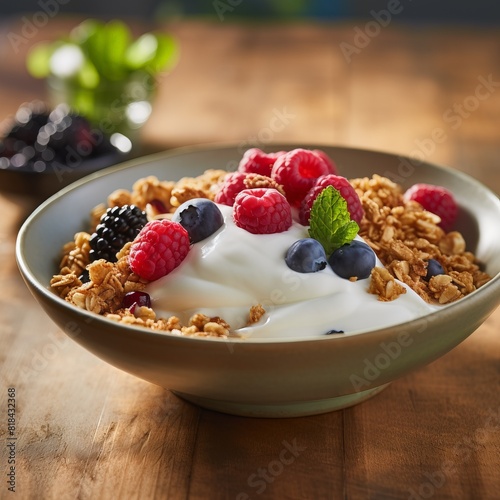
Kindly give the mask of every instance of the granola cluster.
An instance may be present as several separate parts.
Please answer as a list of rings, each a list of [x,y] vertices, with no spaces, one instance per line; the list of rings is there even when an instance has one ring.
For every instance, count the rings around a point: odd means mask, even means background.
[[[482,271],[473,253],[467,251],[463,236],[457,231],[446,233],[439,226],[439,217],[425,210],[416,202],[404,200],[401,187],[385,177],[375,175],[371,178],[362,178],[350,180],[361,200],[365,214],[360,226],[359,234],[371,247],[384,265],[385,269],[375,268],[372,273],[372,278],[369,291],[378,295],[381,300],[392,300],[405,292],[404,287],[395,286],[394,277],[405,283],[428,303],[447,304],[459,299],[477,289],[491,279],[489,275]],[[435,259],[443,266],[446,274],[436,275],[426,282],[427,267],[426,260]]]
[[[445,233],[439,226],[440,218],[425,210],[416,202],[404,200],[401,187],[384,177],[376,175],[370,178],[358,178],[350,181],[360,198],[365,214],[361,222],[359,234],[375,252],[385,267],[374,267],[367,292],[377,295],[380,301],[393,301],[407,290],[400,282],[406,284],[428,303],[446,304],[458,300],[486,283],[490,278],[481,268],[474,255],[467,250],[462,235],[455,231]],[[151,176],[140,179],[134,184],[131,191],[119,189],[110,194],[106,204],[99,205],[91,211],[89,232],[78,232],[73,240],[64,246],[58,274],[51,279],[50,286],[58,295],[77,307],[96,313],[123,324],[140,326],[158,331],[166,331],[179,335],[226,338],[231,336],[231,327],[221,318],[195,314],[183,325],[178,317],[158,318],[153,308],[142,306],[131,309],[122,307],[126,293],[145,290],[147,282],[130,270],[128,259],[131,243],[127,243],[117,255],[117,262],[112,263],[101,259],[91,263],[89,257],[91,235],[107,208],[133,204],[146,211],[149,220],[170,215],[186,200],[202,197],[213,200],[227,174],[225,170],[209,170],[197,177],[186,177],[177,182],[163,181]],[[270,178],[254,174],[247,179],[247,187],[277,187]],[[446,272],[426,280],[427,262],[431,258],[437,260]],[[259,303],[249,307],[248,325],[258,322],[266,312]]]
[[[227,173],[225,170],[208,169],[201,176],[193,177],[185,177],[176,182],[172,181],[160,181],[156,176],[150,176],[137,180],[132,187],[131,191],[124,189],[117,189],[108,196],[107,204],[102,203],[94,208],[91,212],[91,232],[95,228],[108,207],[134,205],[145,211],[150,219],[160,214],[173,213],[177,207],[187,200],[195,198],[205,198],[213,200]]]
[[[86,245],[82,247],[77,246],[73,249],[70,243],[65,245],[59,274],[52,277],[50,285],[61,297],[80,308],[99,314],[113,313],[120,309],[125,293],[144,290],[146,282],[133,273],[128,264],[128,255],[131,243],[126,244],[117,255],[118,261],[113,263],[100,259],[87,265],[88,281],[83,278],[83,269],[74,262],[72,268],[64,264],[71,260],[71,253],[79,249],[82,261],[89,262],[89,253],[88,240],[91,236],[87,233],[77,233],[75,240],[75,246],[78,241],[85,240]]]
[[[173,213],[178,206],[189,199],[201,197],[213,200],[220,184],[228,173],[223,170],[207,170],[204,174],[193,178],[183,178],[177,182],[159,180],[152,176],[140,179],[134,184],[131,191],[119,189],[110,194],[106,204],[101,204],[91,210],[89,232],[80,232],[75,235],[74,240],[64,245],[58,273],[50,281],[51,288],[61,297],[76,306],[124,324],[140,326],[159,331],[167,331],[174,334],[202,337],[220,337],[225,338],[231,335],[230,326],[222,318],[206,316],[202,314],[194,314],[184,326],[177,317],[159,318],[151,307],[137,307],[132,311],[121,306],[126,293],[145,290],[147,282],[131,271],[127,261],[131,243],[127,243],[117,255],[117,262],[112,263],[101,259],[91,263],[89,257],[90,247],[89,240],[101,217],[108,207],[120,206],[133,204],[146,211],[150,220],[154,218],[160,213],[164,216],[164,212]],[[256,323],[265,312],[261,305],[249,307],[248,324]],[[84,273],[88,273],[87,279],[83,279]]]

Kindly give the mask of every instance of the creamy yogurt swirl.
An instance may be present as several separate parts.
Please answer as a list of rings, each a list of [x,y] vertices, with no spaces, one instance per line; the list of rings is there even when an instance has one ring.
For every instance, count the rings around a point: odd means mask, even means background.
[[[148,285],[154,308],[159,316],[177,316],[185,325],[193,314],[202,313],[210,317],[219,316],[229,323],[233,332],[245,338],[262,338],[309,337],[320,336],[331,330],[343,331],[349,333],[389,326],[418,318],[434,311],[436,307],[428,304],[406,285],[407,292],[391,302],[380,302],[376,295],[368,293],[369,279],[352,282],[337,276],[329,266],[317,273],[299,273],[290,269],[285,262],[285,255],[292,242],[309,236],[307,228],[295,222],[289,230],[278,234],[256,235],[236,226],[232,217],[232,207],[218,205],[224,217],[224,225],[215,233],[206,239],[194,244],[185,260],[170,274]],[[267,312],[259,322],[247,327],[249,308],[260,303]],[[383,265],[377,258],[377,266]]]

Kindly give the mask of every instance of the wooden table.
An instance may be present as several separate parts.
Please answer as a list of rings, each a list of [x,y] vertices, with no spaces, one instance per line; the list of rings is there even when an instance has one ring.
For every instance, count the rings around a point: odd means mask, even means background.
[[[500,308],[470,338],[436,362],[394,383],[376,397],[356,407],[324,415],[283,420],[240,418],[203,410],[179,400],[168,391],[136,379],[93,357],[55,327],[29,294],[18,273],[14,257],[14,243],[20,222],[31,207],[28,200],[0,195],[0,305],[1,413],[0,428],[1,498],[14,498],[7,489],[7,388],[16,388],[16,494],[22,499],[147,499],[151,498],[232,499],[383,499],[398,498],[494,499],[500,497]],[[175,71],[161,81],[153,115],[143,132],[149,150],[206,142],[236,142],[244,147],[252,143],[264,145],[269,141],[312,142],[363,147],[422,157],[466,171],[500,194],[500,130],[497,123],[500,116],[500,40],[496,29],[402,27],[395,20],[386,28],[356,24],[237,25],[226,22],[185,21],[170,27],[182,45],[182,57]],[[0,117],[12,113],[21,102],[42,96],[42,85],[28,78],[23,67],[23,57],[31,39],[15,55],[3,39],[0,70]],[[37,40],[67,29],[73,22],[56,17],[35,36]],[[17,23],[3,26],[2,34],[20,29]],[[350,62],[343,55],[354,48]],[[354,36],[369,31],[364,39]]]

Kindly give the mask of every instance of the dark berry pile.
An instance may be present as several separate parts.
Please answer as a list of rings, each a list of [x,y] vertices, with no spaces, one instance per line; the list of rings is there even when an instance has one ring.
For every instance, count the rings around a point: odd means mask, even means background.
[[[133,241],[140,231],[147,224],[147,217],[145,212],[133,205],[123,205],[125,206],[109,208],[101,218],[95,232],[90,239],[90,258],[91,262],[100,259],[104,259],[110,262],[117,262],[116,253],[128,242]]]
[[[43,103],[35,102],[22,105],[18,110],[9,128],[0,141],[0,168],[36,172],[45,172],[51,164],[55,166],[59,165],[63,168],[77,168],[85,160],[112,152],[113,148],[108,139],[100,130],[93,128],[86,118],[71,111],[67,105],[60,105],[49,111]]]

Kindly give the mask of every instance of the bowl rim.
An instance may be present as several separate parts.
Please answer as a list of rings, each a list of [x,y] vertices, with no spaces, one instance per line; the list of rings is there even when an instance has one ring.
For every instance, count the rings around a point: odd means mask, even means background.
[[[456,301],[428,314],[409,321],[375,329],[363,329],[342,335],[325,335],[310,337],[262,338],[214,337],[197,337],[178,335],[165,331],[158,332],[141,326],[122,324],[105,317],[77,307],[69,303],[52,292],[35,278],[25,257],[23,249],[25,240],[30,227],[45,210],[50,205],[70,192],[107,175],[123,170],[131,169],[144,164],[197,152],[237,149],[239,144],[219,142],[178,147],[124,161],[88,175],[70,184],[48,198],[35,209],[22,224],[16,240],[15,253],[18,267],[24,279],[48,300],[68,310],[70,314],[78,314],[102,324],[103,327],[113,325],[130,333],[144,335],[155,339],[166,338],[173,340],[178,339],[183,342],[205,343],[210,342],[232,343],[240,345],[249,344],[253,346],[260,345],[317,342],[337,342],[344,338],[356,336],[381,334],[396,335],[401,332],[402,325],[409,331],[426,321],[433,323],[440,320],[445,321],[447,317],[465,306],[473,309],[486,293],[500,295],[500,271],[491,280],[461,300]],[[261,149],[303,148],[312,149],[330,148],[351,152],[366,153],[399,158],[447,172],[485,191],[492,202],[496,204],[500,213],[500,197],[489,188],[466,173],[447,166],[425,161],[417,160],[408,156],[377,150],[322,143],[307,144],[299,145],[295,142],[281,142],[268,142]]]

